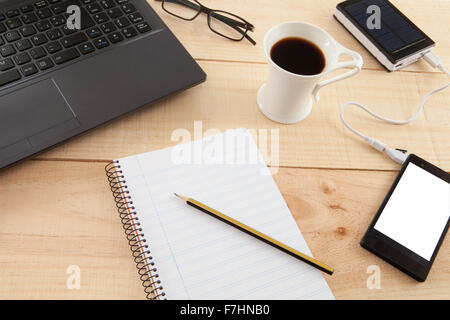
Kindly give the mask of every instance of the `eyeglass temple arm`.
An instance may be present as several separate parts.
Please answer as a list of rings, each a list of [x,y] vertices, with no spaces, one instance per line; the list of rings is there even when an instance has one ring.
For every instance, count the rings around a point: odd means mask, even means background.
[[[243,28],[249,27],[249,30],[253,31],[254,27],[253,25],[249,23],[245,24],[239,21],[237,21],[233,19],[219,14],[215,14],[215,17],[219,20],[231,26],[233,23],[233,25],[237,25]],[[203,9],[197,4],[187,0],[166,0],[164,1],[176,3],[190,8],[199,11],[197,10]],[[154,0],[160,2],[164,0]]]
[[[231,21],[237,22],[237,23],[242,25],[242,23],[240,23],[232,19],[227,18],[215,13],[213,15],[214,18],[219,20],[223,22],[240,33],[250,42],[254,45],[256,45],[256,41],[249,36],[245,31],[241,30],[239,26],[233,24]],[[230,20],[230,22],[228,22],[222,19],[222,18],[226,18],[224,19]],[[253,25],[251,30],[250,27],[248,30],[252,31],[253,29]]]

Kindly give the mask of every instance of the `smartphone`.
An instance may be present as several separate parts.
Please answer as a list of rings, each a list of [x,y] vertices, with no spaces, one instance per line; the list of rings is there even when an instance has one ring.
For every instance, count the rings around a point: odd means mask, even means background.
[[[417,61],[432,50],[435,44],[432,40],[398,9],[390,2],[386,0],[350,0],[338,4],[335,11],[334,16],[387,70],[394,71],[404,67]]]
[[[425,281],[449,227],[450,209],[450,174],[411,153],[404,163],[398,175],[360,243],[365,248],[412,277],[419,281]]]

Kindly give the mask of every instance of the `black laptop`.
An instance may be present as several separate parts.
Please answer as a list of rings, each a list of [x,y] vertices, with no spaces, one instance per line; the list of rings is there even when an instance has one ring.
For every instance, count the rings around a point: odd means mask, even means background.
[[[0,169],[65,140],[166,96],[204,81],[206,75],[145,0],[0,0]],[[73,17],[68,6],[77,6],[78,14],[70,26],[66,21]]]

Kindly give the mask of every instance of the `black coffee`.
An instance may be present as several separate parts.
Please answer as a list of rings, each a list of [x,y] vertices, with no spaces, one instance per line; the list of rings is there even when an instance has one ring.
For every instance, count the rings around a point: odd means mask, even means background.
[[[300,75],[314,75],[319,74],[324,70],[326,62],[324,54],[319,47],[312,42],[303,38],[293,37],[289,37],[278,41],[271,49],[271,58],[278,66],[287,71]]]

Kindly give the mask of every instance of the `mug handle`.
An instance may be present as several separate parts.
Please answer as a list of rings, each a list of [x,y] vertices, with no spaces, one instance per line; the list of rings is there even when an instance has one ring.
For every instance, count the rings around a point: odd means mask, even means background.
[[[363,60],[360,54],[354,51],[348,49],[339,44],[337,44],[339,52],[337,57],[339,58],[343,55],[350,55],[353,59],[352,61],[340,62],[337,63],[336,66],[329,70],[329,73],[339,69],[351,67],[352,70],[338,76],[334,78],[323,81],[317,84],[313,90],[313,94],[316,102],[320,100],[319,94],[319,90],[326,86],[330,84],[350,77],[355,75],[361,71],[363,63]]]

